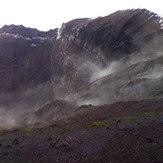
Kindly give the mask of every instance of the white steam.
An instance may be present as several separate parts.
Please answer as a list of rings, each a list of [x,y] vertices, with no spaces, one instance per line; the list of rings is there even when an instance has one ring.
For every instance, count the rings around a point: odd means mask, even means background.
[[[15,110],[11,111],[7,111],[7,109],[5,108],[0,108],[0,128],[10,128],[15,126],[16,124],[15,118],[16,120]]]
[[[92,82],[105,76],[110,75],[110,74],[115,72],[119,70],[120,70],[120,69],[122,66],[122,62],[118,61],[114,61],[109,64],[108,65],[108,66],[104,68],[100,68],[98,65],[94,65],[94,70],[93,68],[94,72],[93,71],[92,76],[90,78],[90,82]]]
[[[21,126],[20,121],[26,117],[27,117],[29,112],[34,112],[36,111],[43,105],[48,101],[53,99],[52,88],[51,84],[47,82],[47,83],[42,84],[35,86],[27,88],[24,88],[23,90],[8,94],[0,94],[0,128],[9,128],[14,127]],[[29,119],[30,122],[28,123],[33,123],[34,121],[33,119]]]
[[[131,54],[127,59],[123,58],[120,60],[111,62],[104,68],[102,68],[96,64],[91,62],[83,65],[88,67],[86,68],[92,70],[90,77],[90,84],[77,93],[77,100],[79,105],[90,105],[88,104],[96,105],[107,104],[125,100],[136,100],[153,97],[149,94],[155,94],[155,87],[158,90],[163,90],[162,84],[163,76],[163,49],[162,45],[163,39],[157,36],[151,41],[146,43],[144,42],[139,43],[142,50],[138,53]]]

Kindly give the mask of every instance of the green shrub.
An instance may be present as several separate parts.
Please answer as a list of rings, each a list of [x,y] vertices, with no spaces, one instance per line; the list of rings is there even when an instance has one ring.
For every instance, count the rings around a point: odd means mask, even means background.
[[[12,144],[6,144],[5,147],[8,148],[12,147]]]
[[[32,131],[32,128],[28,127],[24,127],[26,128],[21,128],[21,130],[25,132],[29,132]]]
[[[97,127],[98,128],[102,126],[106,126],[108,122],[106,121],[91,121],[93,122],[88,122],[87,125],[91,127]]]

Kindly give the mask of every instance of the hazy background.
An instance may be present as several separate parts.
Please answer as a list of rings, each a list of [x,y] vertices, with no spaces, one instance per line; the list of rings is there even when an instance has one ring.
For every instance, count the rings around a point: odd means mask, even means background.
[[[80,18],[87,17],[94,18],[100,16],[104,16],[108,15],[113,12],[119,10],[135,8],[146,8],[152,11],[157,13],[161,16],[163,16],[163,4],[162,0],[156,0],[152,1],[148,0],[98,0],[43,0],[0,0],[0,27],[6,24],[8,25],[12,24],[19,25],[21,24],[27,27],[37,28],[37,29],[45,31],[56,28],[61,26],[62,23],[76,18]]]

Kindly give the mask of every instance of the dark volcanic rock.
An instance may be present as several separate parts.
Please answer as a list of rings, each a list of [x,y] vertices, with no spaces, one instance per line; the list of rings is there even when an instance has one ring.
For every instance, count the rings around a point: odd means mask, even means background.
[[[33,103],[32,105],[36,105],[39,100],[42,103],[53,98],[52,86],[51,81],[51,54],[52,46],[56,39],[56,30],[52,30],[48,32],[41,32],[36,29],[26,28],[23,26],[18,26],[12,25],[10,26],[5,26],[0,29],[0,79],[1,77],[0,84],[0,101],[1,105],[9,105],[14,102],[15,102],[15,106],[23,101],[28,104]],[[13,108],[13,104],[11,104]]]
[[[133,53],[136,55],[141,51],[143,45],[149,45],[154,38],[159,37],[159,44],[161,45],[163,42],[162,38],[163,34],[161,26],[162,19],[155,14],[145,9],[139,9],[135,10],[118,11],[108,16],[104,17],[99,17],[95,19],[79,19],[73,20],[65,24],[63,24],[61,29],[59,30],[56,44],[54,45],[53,52],[53,79],[55,95],[58,96],[62,96],[72,94],[88,83],[90,83],[90,78],[94,72],[97,66],[102,69],[108,66],[113,61],[122,59],[127,61]],[[152,53],[153,51],[149,52]]]

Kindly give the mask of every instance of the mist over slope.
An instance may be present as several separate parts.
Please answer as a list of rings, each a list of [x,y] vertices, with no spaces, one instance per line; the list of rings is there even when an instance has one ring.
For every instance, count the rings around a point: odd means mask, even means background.
[[[138,100],[150,98],[162,98],[163,96],[163,85],[162,87],[163,79],[163,57],[161,57],[154,60],[146,61],[133,64],[124,68],[121,68],[121,70],[117,71],[95,81],[91,83],[86,87],[77,92],[76,96],[79,102],[79,104],[88,104],[90,103],[95,105],[99,105],[112,103],[120,101]]]
[[[41,32],[36,29],[32,29],[21,26],[4,26],[0,31],[0,74],[1,78],[0,83],[0,111],[1,115],[0,119],[3,123],[2,127],[12,124],[14,126],[19,124],[28,125],[44,123],[51,123],[58,119],[62,119],[71,115],[75,115],[75,111],[80,105],[87,104],[99,105],[100,104],[110,104],[118,101],[139,100],[147,98],[163,98],[163,92],[163,19],[156,14],[145,9],[130,10],[118,11],[106,17],[99,17],[95,19],[86,18],[73,20],[63,24],[61,28],[45,32]]]
[[[79,19],[73,20],[65,24],[63,24],[62,28],[58,31],[58,35],[56,43],[53,48],[52,58],[53,68],[53,81],[55,96],[60,97],[71,95],[80,90],[80,88],[85,87],[91,82],[111,73],[121,70],[127,66],[144,61],[157,58],[157,57],[162,56],[162,45],[163,41],[162,37],[163,33],[162,26],[162,19],[155,14],[145,9],[138,9],[136,10],[132,10],[118,11],[108,16],[104,17],[99,17],[95,19]]]

